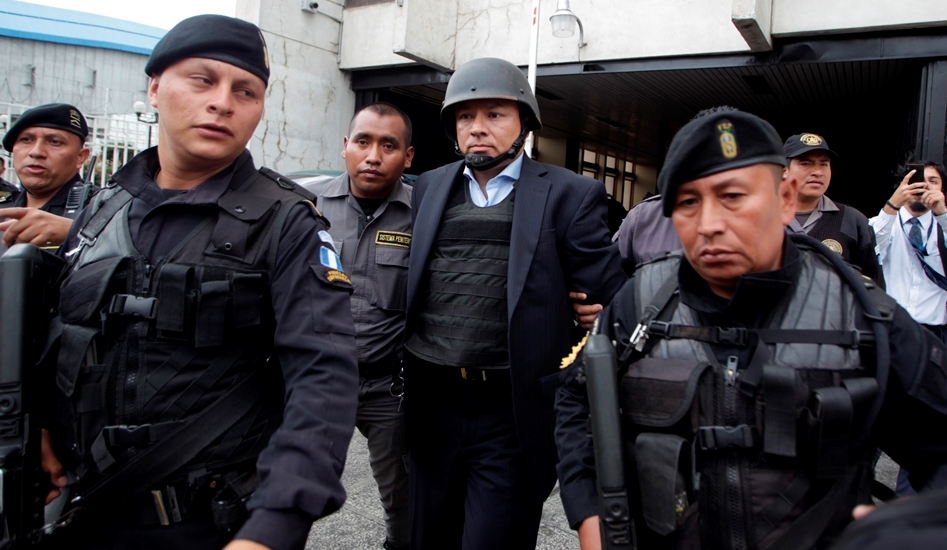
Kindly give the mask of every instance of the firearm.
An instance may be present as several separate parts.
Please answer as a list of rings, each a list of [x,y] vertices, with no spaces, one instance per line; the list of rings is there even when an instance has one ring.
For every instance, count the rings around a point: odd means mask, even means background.
[[[37,365],[44,350],[50,313],[56,307],[57,295],[56,283],[63,267],[63,260],[30,244],[18,244],[10,248],[0,259],[0,381],[0,550],[16,550],[28,548],[40,539],[44,522],[44,508],[48,477],[41,468],[41,410],[52,405],[42,400],[41,382],[43,378]]]
[[[97,155],[92,155],[87,169],[81,184],[73,186],[69,191],[66,202],[64,213],[64,217],[75,220],[78,214],[85,206],[89,199],[92,189],[92,177],[97,159]]]
[[[617,359],[615,349],[605,334],[590,335],[583,351],[588,396],[589,400],[599,494],[599,512],[603,550],[636,549],[634,521],[630,517],[623,467],[621,422],[617,386]]]

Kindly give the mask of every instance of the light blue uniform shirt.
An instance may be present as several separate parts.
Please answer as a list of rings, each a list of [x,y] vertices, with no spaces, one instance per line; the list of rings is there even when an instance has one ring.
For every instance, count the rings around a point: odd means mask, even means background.
[[[521,154],[499,174],[488,181],[486,188],[487,196],[485,197],[480,186],[469,167],[465,167],[464,174],[468,181],[470,195],[473,203],[479,207],[488,207],[496,205],[502,201],[512,192],[515,183],[520,177],[524,154]]]

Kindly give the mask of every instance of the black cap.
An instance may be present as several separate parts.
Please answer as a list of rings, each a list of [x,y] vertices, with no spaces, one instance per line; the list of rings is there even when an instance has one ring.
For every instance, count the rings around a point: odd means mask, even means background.
[[[811,133],[805,133],[792,136],[786,140],[783,146],[785,156],[790,159],[798,157],[811,151],[818,150],[825,151],[835,158],[837,158],[837,154],[829,148],[827,142],[822,136]]]
[[[159,74],[178,61],[189,58],[206,58],[221,61],[243,69],[261,78],[267,84],[270,71],[265,40],[259,28],[254,24],[238,19],[221,15],[206,14],[185,19],[173,27],[156,45],[145,67],[145,73],[150,76]]]
[[[670,216],[675,202],[677,188],[683,183],[721,172],[757,164],[768,163],[787,166],[778,132],[766,121],[749,113],[734,110],[712,113],[690,121],[673,138],[657,183],[658,192],[662,195],[663,212],[666,217]]]
[[[3,138],[2,145],[8,151],[12,152],[16,140],[21,132],[30,127],[41,127],[61,130],[76,134],[83,143],[88,135],[88,127],[85,118],[77,108],[71,105],[62,103],[48,104],[35,107],[24,112],[9,129]]]

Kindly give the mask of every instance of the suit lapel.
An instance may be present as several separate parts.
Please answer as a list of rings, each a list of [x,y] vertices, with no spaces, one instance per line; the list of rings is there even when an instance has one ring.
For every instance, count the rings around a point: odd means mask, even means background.
[[[421,275],[425,268],[450,192],[452,184],[463,167],[463,162],[459,162],[445,166],[432,175],[427,190],[418,207],[419,211],[415,215],[415,222],[412,232],[412,240],[409,261],[408,302],[410,308],[420,283]]]
[[[543,165],[524,157],[520,178],[515,185],[514,206],[508,275],[508,311],[511,318],[524,287],[529,270],[533,260],[541,230],[547,198],[550,190],[550,183],[544,176],[547,172]]]

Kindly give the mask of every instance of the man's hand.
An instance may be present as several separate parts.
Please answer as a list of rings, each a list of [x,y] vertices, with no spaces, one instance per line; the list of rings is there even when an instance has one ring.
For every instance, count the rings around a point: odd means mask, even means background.
[[[602,550],[600,525],[598,516],[593,516],[584,520],[581,524],[578,531],[579,538],[580,550]]]
[[[901,182],[888,201],[899,209],[903,206],[911,202],[919,200],[918,194],[927,191],[927,182],[921,182],[909,183],[910,178],[915,174],[916,170],[912,170],[904,176]],[[897,210],[892,208],[886,203],[884,210],[892,209],[895,214]]]
[[[939,189],[926,189],[920,199],[923,204],[936,215],[944,214],[947,210],[947,206],[945,206],[945,197],[943,191]]]
[[[876,510],[877,507],[874,505],[858,505],[853,509],[852,513],[852,517],[856,520],[862,519],[868,515],[872,512]]]
[[[598,313],[604,309],[601,304],[593,304],[589,305],[579,303],[587,298],[587,294],[579,292],[570,292],[569,296],[572,301],[576,319],[582,328],[587,329],[591,328]]]
[[[3,232],[3,244],[9,246],[16,244],[28,243],[40,246],[60,245],[66,240],[73,221],[35,208],[14,207],[0,210],[0,218],[7,218],[7,221],[0,223],[0,232]]]
[[[62,465],[53,452],[52,447],[51,434],[43,428],[41,440],[41,466],[44,472],[50,474],[50,481],[54,488],[49,493],[46,498],[46,505],[51,502],[61,494],[60,490],[68,484],[68,480],[64,473]]]
[[[270,548],[255,542],[243,539],[238,539],[230,542],[223,550],[270,550]]]

